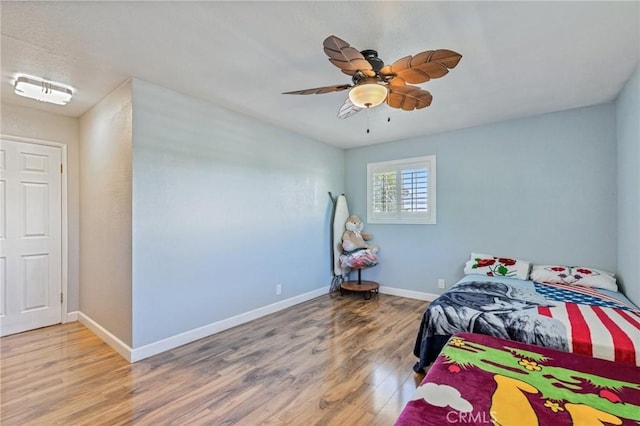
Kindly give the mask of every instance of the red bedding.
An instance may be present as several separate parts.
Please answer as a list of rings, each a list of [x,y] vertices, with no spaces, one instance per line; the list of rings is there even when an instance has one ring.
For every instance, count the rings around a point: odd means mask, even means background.
[[[598,425],[607,424],[638,425],[640,421],[640,368],[634,366],[478,334],[462,333],[453,336],[445,346],[397,420],[396,426],[459,424],[492,425]]]

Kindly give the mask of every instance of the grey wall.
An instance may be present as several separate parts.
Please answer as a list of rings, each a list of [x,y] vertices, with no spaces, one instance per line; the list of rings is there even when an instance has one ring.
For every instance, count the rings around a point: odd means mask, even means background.
[[[66,145],[67,149],[67,204],[68,226],[68,273],[67,312],[73,312],[79,310],[79,169],[79,152],[80,148],[78,119],[13,105],[2,104],[0,111],[1,134],[54,142]]]
[[[267,125],[250,118],[139,80],[133,82],[133,348],[137,347],[323,287],[328,288],[331,280],[329,252],[330,191],[336,194],[344,191],[344,151]],[[275,283],[282,283],[282,295],[275,295]]]
[[[636,304],[640,306],[640,72],[637,67],[616,101],[617,131],[618,209],[618,276],[628,297]]]
[[[81,171],[80,178],[80,250],[80,311],[127,345],[132,345],[132,299],[131,231],[132,199],[132,128],[131,83],[129,82],[110,94],[80,118],[81,147],[80,154]]]
[[[438,294],[437,278],[446,278],[448,286],[461,279],[464,263],[472,251],[524,259],[538,263],[562,263],[597,267],[612,271],[616,269],[616,133],[615,104],[601,105],[477,127],[425,137],[348,150],[346,154],[346,183],[351,212],[366,217],[366,164],[371,162],[437,154],[437,225],[365,225],[365,230],[375,234],[372,243],[380,245],[380,264],[362,275],[383,285]]]

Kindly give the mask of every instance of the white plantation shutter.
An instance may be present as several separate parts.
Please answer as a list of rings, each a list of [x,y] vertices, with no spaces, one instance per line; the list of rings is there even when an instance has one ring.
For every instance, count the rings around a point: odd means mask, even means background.
[[[367,191],[368,206],[367,211],[367,223],[374,223],[436,224],[435,207],[435,188],[436,156],[429,156],[367,164],[367,171],[368,178]]]

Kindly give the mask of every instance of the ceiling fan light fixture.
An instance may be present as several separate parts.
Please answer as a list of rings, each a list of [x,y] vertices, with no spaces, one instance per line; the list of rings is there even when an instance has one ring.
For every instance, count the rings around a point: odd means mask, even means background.
[[[349,92],[349,98],[354,105],[361,108],[368,108],[375,107],[383,103],[387,97],[388,92],[386,87],[376,82],[366,82],[354,86]]]
[[[409,111],[425,108],[431,104],[433,96],[428,91],[414,85],[442,77],[458,64],[462,57],[459,53],[446,49],[441,49],[424,51],[412,56],[406,56],[386,66],[378,56],[377,51],[371,49],[359,51],[340,38],[332,35],[323,40],[324,53],[329,57],[329,61],[347,75],[352,76],[352,84],[341,84],[287,92],[283,94],[307,95],[337,92],[349,89],[348,98],[344,102],[337,115],[342,120],[362,110],[378,106],[384,102],[391,108]]]
[[[42,79],[31,78],[25,76],[21,76],[16,79],[14,86],[15,94],[22,96],[45,102],[61,105],[65,105],[71,100],[72,94],[72,90],[57,83],[49,82]]]

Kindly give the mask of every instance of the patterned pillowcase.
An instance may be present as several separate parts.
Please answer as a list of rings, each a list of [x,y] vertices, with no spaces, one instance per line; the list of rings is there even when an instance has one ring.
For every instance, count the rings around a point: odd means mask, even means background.
[[[527,280],[529,275],[530,262],[506,257],[500,257],[483,254],[472,253],[470,260],[465,263],[464,274],[477,274],[491,276],[499,276]]]
[[[616,279],[612,273],[588,267],[555,265],[534,265],[529,278],[533,281],[572,285],[579,285],[587,287],[592,287],[601,288],[617,292],[618,288],[616,283]]]

